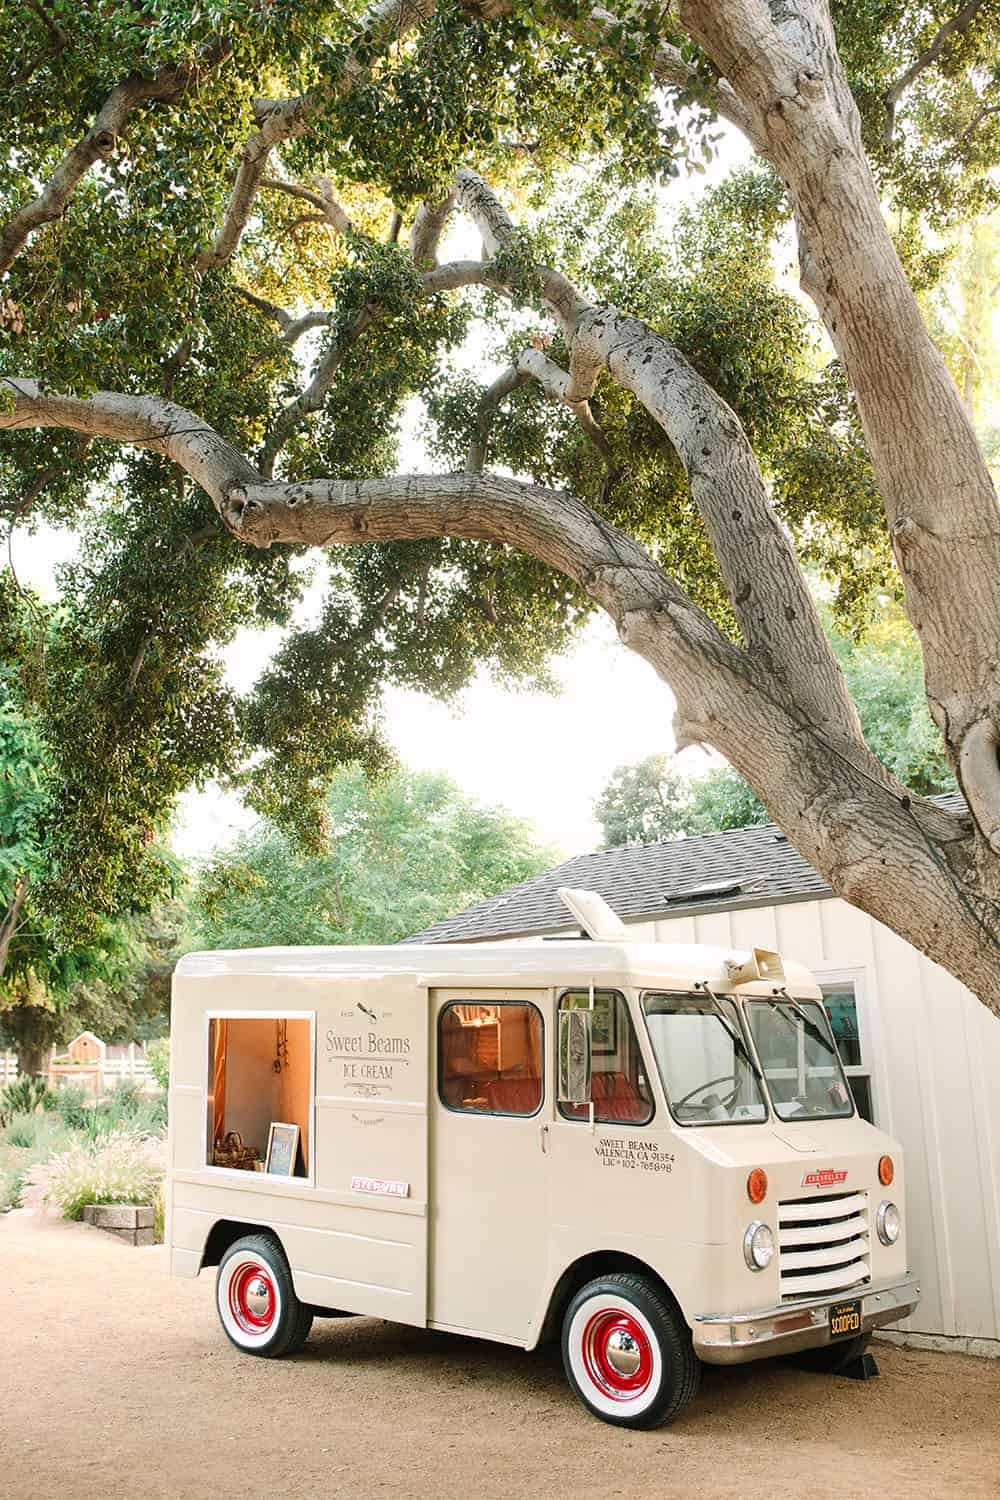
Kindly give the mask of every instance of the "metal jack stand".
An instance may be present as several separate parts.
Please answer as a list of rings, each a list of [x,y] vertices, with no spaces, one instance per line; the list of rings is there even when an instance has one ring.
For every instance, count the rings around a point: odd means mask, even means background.
[[[875,1357],[870,1352],[865,1352],[836,1372],[842,1376],[851,1379],[865,1381],[878,1377],[879,1371]]]

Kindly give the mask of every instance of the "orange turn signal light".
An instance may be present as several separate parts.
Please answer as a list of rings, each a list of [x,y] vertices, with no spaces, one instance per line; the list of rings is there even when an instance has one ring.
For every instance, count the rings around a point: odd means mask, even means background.
[[[880,1183],[884,1186],[888,1187],[893,1182],[894,1174],[894,1165],[891,1157],[887,1155],[883,1155],[880,1159],[878,1165],[878,1175]]]
[[[747,1191],[750,1201],[755,1204],[760,1204],[766,1196],[768,1185],[767,1173],[762,1169],[756,1168],[749,1173],[747,1180]]]

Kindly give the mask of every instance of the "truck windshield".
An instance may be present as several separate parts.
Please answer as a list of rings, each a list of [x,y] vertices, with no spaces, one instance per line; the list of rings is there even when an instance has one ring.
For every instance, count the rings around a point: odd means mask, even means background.
[[[761,1122],[767,1115],[735,1004],[724,998],[714,1000],[707,996],[648,993],[642,998],[647,1029],[667,1099],[675,1119],[684,1125],[725,1124]]]
[[[799,1001],[787,998],[766,1001],[747,1000],[744,1007],[775,1110],[780,1119],[843,1117],[853,1115],[853,1104],[827,1018],[821,1006],[813,1001]]]

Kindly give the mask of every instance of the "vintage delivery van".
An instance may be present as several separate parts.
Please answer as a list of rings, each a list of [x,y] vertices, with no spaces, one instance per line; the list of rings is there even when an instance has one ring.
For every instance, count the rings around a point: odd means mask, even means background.
[[[562,893],[590,939],[504,944],[253,950],[188,954],[177,967],[173,999],[167,1240],[171,1272],[187,1277],[217,1266],[217,1309],[227,1337],[242,1351],[275,1358],[302,1346],[315,1316],[360,1314],[532,1348],[549,1336],[560,1336],[567,1379],[591,1413],[618,1425],[647,1428],[679,1415],[696,1391],[700,1362],[731,1363],[791,1352],[831,1371],[859,1355],[871,1330],[909,1314],[920,1295],[907,1261],[902,1162],[898,1145],[857,1116],[815,982],[804,969],[773,954],[635,942],[599,896]]]

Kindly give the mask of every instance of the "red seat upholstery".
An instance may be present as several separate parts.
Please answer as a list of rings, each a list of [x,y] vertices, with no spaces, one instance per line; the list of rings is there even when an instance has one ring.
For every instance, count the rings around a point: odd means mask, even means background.
[[[522,1076],[495,1079],[486,1085],[486,1095],[491,1109],[498,1112],[527,1115],[532,1114],[538,1109],[541,1098],[541,1084],[539,1079]]]
[[[651,1110],[650,1103],[638,1094],[627,1076],[619,1072],[594,1072],[592,1076],[591,1096],[594,1104],[595,1116],[608,1122],[645,1122],[649,1117]],[[587,1106],[583,1105],[564,1106],[565,1112],[579,1118],[586,1118],[588,1114]]]

